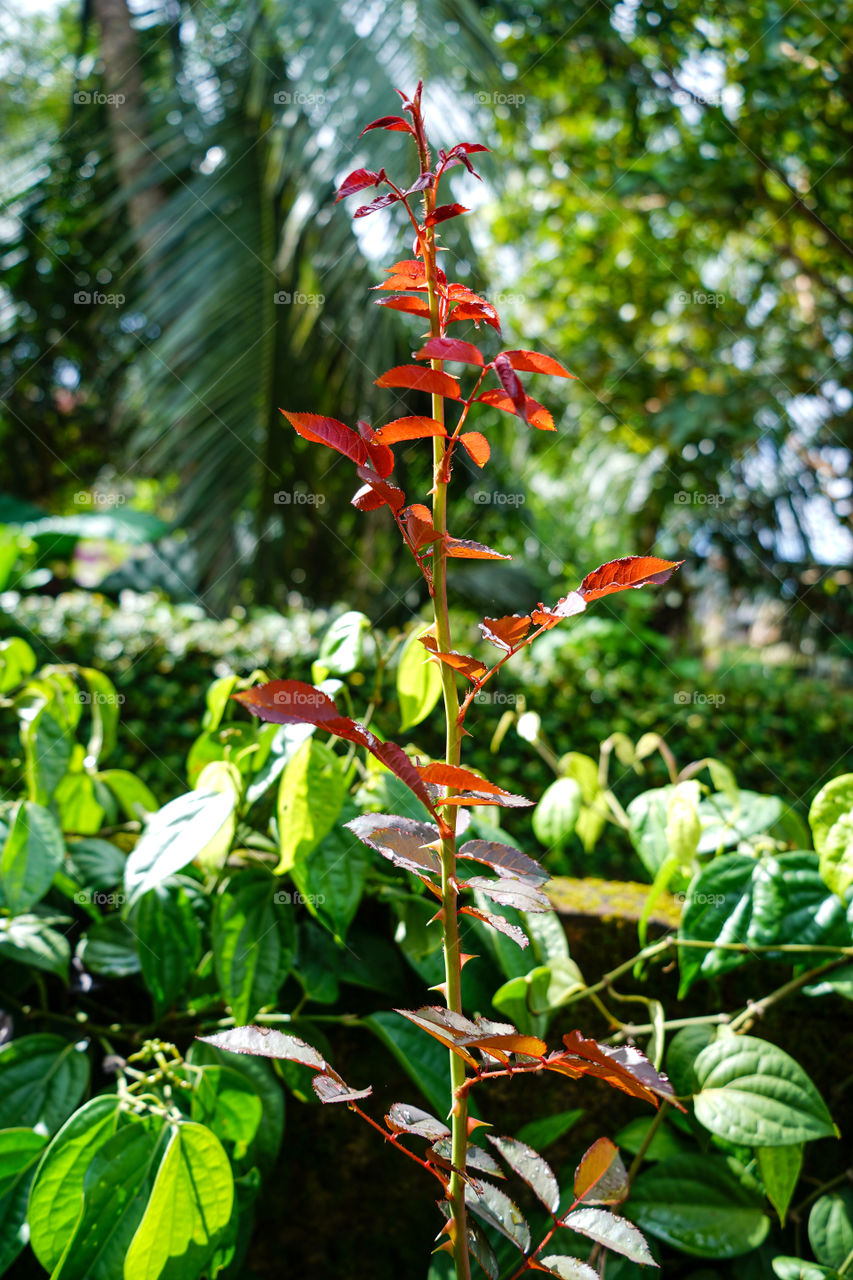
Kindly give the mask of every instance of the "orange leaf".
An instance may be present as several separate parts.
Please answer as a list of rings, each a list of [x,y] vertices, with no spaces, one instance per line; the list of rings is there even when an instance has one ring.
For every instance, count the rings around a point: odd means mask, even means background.
[[[449,558],[483,559],[498,560],[507,560],[513,557],[499,553],[484,545],[473,541],[458,539],[447,536],[446,541],[446,551]]]
[[[531,626],[531,617],[526,615],[511,615],[496,619],[487,618],[479,625],[485,639],[508,652],[512,652],[525,638]]]
[[[403,294],[399,294],[386,298],[375,299],[374,303],[391,309],[406,313],[418,315],[425,318],[430,316],[429,304],[423,299]]]
[[[629,1190],[627,1172],[615,1144],[609,1138],[601,1137],[587,1150],[576,1170],[574,1182],[574,1193],[577,1200],[592,1204],[618,1204],[627,1197]]]
[[[405,519],[408,534],[416,550],[436,542],[440,536],[433,526],[431,513],[427,507],[422,504],[413,504],[402,513]]]
[[[279,410],[300,435],[307,440],[325,445],[348,457],[359,465],[364,465],[368,456],[365,444],[353,430],[338,420],[311,413],[295,413]]]
[[[483,468],[490,458],[490,446],[486,438],[480,432],[467,432],[459,436],[459,441],[477,466]]]
[[[571,374],[563,365],[554,358],[534,352],[525,350],[511,350],[504,353],[507,357],[513,369],[525,372],[539,372],[566,378],[574,378],[575,375]]]
[[[684,561],[673,562],[655,557],[645,556],[629,556],[606,563],[586,576],[578,589],[587,602],[630,588],[638,588],[648,585],[665,583],[674,571],[682,565]]]
[[[549,630],[558,624],[563,619],[574,616],[584,611],[586,607],[586,599],[578,592],[570,592],[552,607],[547,607],[541,604],[532,616],[533,623],[538,626],[544,626]]]
[[[459,671],[470,680],[474,682],[487,672],[487,667],[481,662],[469,656],[455,652],[440,652],[437,647],[437,642],[434,636],[430,635],[420,636],[420,641],[435,659]]]
[[[375,381],[379,387],[402,387],[420,390],[453,399],[461,399],[461,394],[457,381],[449,374],[415,365],[405,365],[392,368]]]
[[[538,429],[551,431],[556,430],[551,413],[533,398],[528,396],[526,400],[527,419],[530,424]],[[517,414],[516,408],[510,396],[501,390],[493,389],[482,393],[477,398],[480,402],[513,414]]]
[[[373,439],[382,444],[391,445],[402,441],[429,437],[446,436],[445,426],[433,418],[424,416],[408,416],[397,419],[378,428]]]
[[[415,355],[415,359],[435,359],[456,361],[473,364],[480,367],[484,367],[484,359],[478,348],[472,344],[465,341],[441,337],[431,337]]]

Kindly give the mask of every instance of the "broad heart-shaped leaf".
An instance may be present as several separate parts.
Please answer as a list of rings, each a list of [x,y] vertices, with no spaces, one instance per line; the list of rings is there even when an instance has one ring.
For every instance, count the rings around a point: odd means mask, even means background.
[[[812,1139],[836,1135],[837,1131],[822,1099],[810,1079],[796,1061],[777,1046],[752,1036],[722,1036],[703,1049],[693,1065],[699,1090],[694,1099],[695,1118],[709,1131],[733,1143],[756,1147],[794,1145]]]
[[[658,1098],[662,1097],[675,1104],[673,1089],[666,1076],[656,1070],[643,1053],[634,1046],[611,1047],[584,1037],[576,1030],[563,1036],[568,1052],[558,1052],[551,1055],[546,1063],[547,1068],[575,1078],[587,1074],[600,1078],[613,1087],[658,1106]]]
[[[557,1179],[547,1161],[531,1147],[516,1139],[488,1134],[487,1138],[498,1150],[512,1170],[533,1190],[537,1197],[552,1214],[558,1212],[560,1201],[560,1191]]]
[[[582,1207],[567,1214],[562,1220],[562,1225],[593,1240],[597,1243],[620,1254],[641,1265],[657,1265],[640,1230],[629,1221],[606,1210],[592,1207]]]
[[[532,804],[532,802],[523,797],[511,794],[464,768],[437,763],[419,767],[418,771],[423,781],[433,786],[455,789],[467,789],[463,794],[443,798],[435,803],[454,804],[491,804],[509,807],[520,807]]]
[[[392,1104],[388,1113],[385,1117],[387,1127],[394,1133],[407,1133],[422,1137],[431,1142],[435,1142],[449,1135],[450,1131],[446,1125],[429,1113],[409,1104],[396,1102]]]
[[[465,1188],[465,1199],[467,1207],[485,1223],[495,1228],[525,1254],[529,1251],[531,1243],[530,1229],[522,1213],[510,1198],[500,1189],[489,1181],[478,1181],[476,1190],[469,1182]]]
[[[85,1174],[96,1152],[112,1137],[121,1121],[118,1097],[101,1095],[88,1101],[68,1119],[51,1142],[40,1164],[31,1190],[27,1217],[30,1230],[30,1243],[38,1260],[47,1271],[52,1271],[61,1257],[65,1243],[72,1233],[81,1209]]]
[[[795,1257],[776,1256],[771,1263],[775,1275],[781,1280],[844,1280],[843,1276],[836,1270]]]
[[[19,1127],[39,1128],[54,1134],[79,1103],[89,1083],[90,1069],[86,1042],[71,1043],[56,1035],[38,1034],[13,1040],[0,1047],[0,1129]]]
[[[624,1201],[629,1191],[628,1175],[615,1144],[609,1138],[601,1137],[585,1153],[576,1171],[574,1183],[574,1193],[577,1200],[590,1204],[617,1204]]]
[[[716,1260],[743,1255],[758,1247],[766,1237],[770,1224],[760,1192],[752,1185],[746,1185],[733,1176],[724,1160],[718,1156],[689,1154],[660,1161],[639,1174],[634,1183],[625,1209],[644,1231],[687,1254]]]
[[[338,420],[311,413],[296,413],[279,410],[300,436],[311,442],[323,444],[346,456],[358,465],[364,465],[368,459],[367,447],[357,433]]]
[[[10,912],[15,915],[26,911],[41,899],[49,888],[56,872],[62,864],[65,854],[65,844],[59,823],[49,809],[30,801],[20,801],[10,811],[8,835],[0,853],[0,889]]]
[[[201,1042],[229,1052],[290,1061],[313,1068],[320,1072],[325,1071],[327,1065],[322,1055],[310,1045],[296,1037],[267,1027],[250,1025],[238,1027],[208,1036],[197,1037]]]
[[[580,785],[572,778],[560,777],[548,786],[537,804],[532,816],[532,827],[537,839],[549,851],[564,848],[574,831],[581,809],[582,796]]]
[[[489,866],[500,875],[530,881],[535,884],[544,884],[550,877],[548,872],[536,861],[512,846],[484,840],[473,840],[467,842],[457,850],[457,857],[474,861]]]
[[[66,936],[51,926],[71,924],[70,918],[39,914],[42,909],[38,908],[35,912],[0,919],[0,959],[11,959],[36,969],[57,974],[63,981],[67,981],[70,956],[70,946]]]
[[[125,890],[130,900],[140,896],[190,863],[210,842],[230,818],[234,808],[234,793],[206,791],[191,791],[164,805],[159,811],[149,817],[142,835],[127,860],[124,879]]]
[[[674,571],[682,565],[684,561],[672,562],[651,556],[629,556],[603,564],[586,576],[578,589],[587,602],[601,598],[612,593],[631,588],[638,588],[648,585],[660,585],[666,582]]]
[[[531,617],[526,615],[510,615],[498,619],[486,618],[479,624],[484,638],[506,652],[511,652],[521,644],[529,632],[531,624]]]
[[[552,431],[556,430],[551,413],[542,405],[531,397],[527,396],[524,402],[524,419],[527,424],[541,430]],[[512,414],[518,414],[517,408],[509,394],[502,390],[493,389],[485,391],[476,397],[478,401]],[[455,314],[452,318],[458,318]]]
[[[812,803],[809,813],[809,822],[812,829],[815,848],[820,858],[820,873],[829,888],[840,896],[853,881],[853,774],[848,773],[833,779],[820,790]]]
[[[138,936],[119,914],[111,914],[92,924],[81,938],[76,949],[76,959],[86,971],[106,977],[117,978],[127,977],[139,972],[141,968],[139,953],[140,944]]]
[[[232,696],[263,721],[288,724],[312,724],[328,732],[364,747],[407,785],[429,810],[434,811],[430,795],[417,770],[403,749],[396,744],[383,741],[359,723],[341,715],[332,699],[321,691],[304,682],[293,680],[277,680]]]
[[[214,967],[222,995],[230,1006],[235,1021],[240,1023],[248,1019],[259,1009],[274,1002],[280,987],[291,968],[295,949],[295,929],[292,909],[275,903],[277,880],[265,870],[250,868],[239,872],[226,883],[214,902],[211,932]]]
[[[575,377],[561,363],[552,357],[525,350],[510,350],[503,353],[514,370],[525,372],[538,372],[566,378]]]
[[[491,450],[487,440],[480,432],[466,432],[459,435],[459,441],[465,450],[478,467],[483,468],[490,458]]]
[[[416,629],[408,637],[400,653],[396,676],[396,686],[400,707],[401,729],[407,730],[422,722],[432,712],[442,693],[441,670],[428,659],[420,643],[421,637]]]
[[[466,881],[459,882],[461,888],[477,890],[496,903],[513,907],[517,910],[527,912],[548,911],[552,910],[550,901],[536,885],[519,879],[507,878],[492,879],[488,877],[475,876]]]
[[[456,400],[462,398],[458,383],[451,375],[441,371],[437,371],[417,365],[394,366],[375,381],[377,386],[387,388],[406,388],[418,390]]]
[[[225,1095],[230,1095],[235,1075],[239,1075],[254,1091],[252,1096],[261,1099],[262,1118],[250,1148],[250,1158],[265,1177],[272,1171],[281,1145],[285,1116],[285,1099],[279,1081],[270,1064],[259,1055],[234,1054],[197,1040],[189,1048],[185,1059],[194,1066],[220,1069],[220,1076],[214,1079],[214,1106],[224,1126],[230,1124],[228,1111],[223,1115],[223,1100]]]
[[[849,1188],[842,1188],[820,1196],[814,1203],[809,1214],[808,1225],[809,1242],[816,1257],[821,1264],[841,1270],[853,1250],[853,1191]]]
[[[541,1263],[553,1274],[565,1280],[599,1280],[599,1273],[586,1263],[578,1259],[562,1255],[548,1255],[540,1258]]]
[[[756,1150],[759,1174],[764,1185],[767,1196],[778,1213],[781,1224],[784,1228],[788,1208],[799,1178],[803,1160],[803,1144],[793,1146],[761,1147]]]
[[[426,342],[415,354],[415,359],[432,359],[456,361],[483,367],[485,362],[481,353],[475,345],[462,340],[439,337],[431,337]]]
[[[392,445],[403,441],[433,437],[443,437],[447,434],[444,425],[432,417],[416,416],[409,416],[393,420],[377,429],[375,436],[376,442],[387,445]]]
[[[27,1243],[27,1204],[29,1189],[43,1148],[47,1140],[45,1135],[25,1126],[0,1131],[0,1274],[4,1274]]]
[[[468,655],[453,652],[440,652],[437,647],[437,642],[434,635],[428,634],[419,637],[419,641],[436,660],[461,672],[466,678],[476,683],[487,671],[485,664]]]
[[[439,838],[438,828],[405,817],[367,813],[352,819],[346,825],[364,844],[378,852],[394,864],[419,875],[426,874],[440,875],[441,868],[440,858],[434,850],[426,847],[435,843]]]

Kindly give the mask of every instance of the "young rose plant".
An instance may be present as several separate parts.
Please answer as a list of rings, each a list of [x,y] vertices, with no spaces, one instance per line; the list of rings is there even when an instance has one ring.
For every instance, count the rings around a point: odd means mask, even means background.
[[[456,449],[461,448],[480,469],[489,463],[490,443],[468,423],[472,409],[485,404],[516,416],[526,427],[553,432],[552,414],[526,391],[520,375],[573,376],[554,357],[523,349],[500,350],[490,357],[471,341],[448,335],[452,325],[486,325],[500,338],[500,319],[494,306],[464,285],[450,281],[438,262],[440,226],[468,210],[458,203],[440,203],[441,182],[449,170],[462,164],[475,179],[471,156],[488,148],[465,141],[433,156],[426,136],[420,83],[412,98],[400,92],[403,114],[376,119],[361,132],[383,129],[410,135],[419,165],[413,181],[397,185],[383,170],[356,169],[340,185],[338,200],[374,187],[381,193],[354,211],[357,219],[394,204],[404,208],[413,232],[412,256],[391,264],[378,303],[423,319],[427,331],[411,363],[391,368],[376,380],[379,386],[429,395],[430,411],[396,418],[375,429],[361,420],[354,429],[333,418],[307,412],[281,411],[298,435],[350,458],[360,485],[351,502],[362,512],[386,507],[429,590],[434,626],[421,639],[427,659],[440,666],[446,731],[445,760],[423,764],[341,712],[327,694],[300,680],[274,680],[233,696],[255,715],[274,724],[311,725],[368,751],[412,791],[433,821],[383,814],[363,814],[347,824],[364,844],[419,878],[436,900],[436,917],[442,930],[445,979],[439,988],[445,1004],[396,1011],[449,1049],[450,1112],[447,1122],[401,1102],[392,1105],[382,1125],[361,1108],[371,1088],[351,1088],[314,1047],[267,1027],[241,1027],[206,1038],[220,1048],[300,1063],[314,1070],[313,1086],[322,1103],[344,1103],[438,1182],[443,1223],[438,1247],[453,1255],[456,1277],[470,1277],[472,1256],[490,1278],[498,1275],[497,1257],[475,1217],[510,1239],[521,1252],[517,1275],[530,1270],[588,1280],[597,1275],[590,1265],[563,1252],[551,1237],[566,1228],[642,1264],[656,1265],[639,1230],[603,1205],[618,1206],[628,1195],[629,1178],[612,1141],[602,1137],[586,1153],[577,1171],[572,1204],[563,1206],[557,1180],[543,1157],[513,1138],[489,1135],[496,1152],[531,1189],[551,1215],[551,1226],[534,1248],[529,1226],[511,1199],[482,1173],[504,1177],[494,1157],[468,1141],[477,1122],[468,1115],[469,1093],[492,1078],[552,1071],[576,1079],[589,1074],[658,1108],[661,1098],[676,1106],[671,1085],[636,1048],[601,1045],[574,1029],[556,1051],[511,1025],[465,1015],[461,994],[461,969],[472,957],[462,951],[461,917],[473,917],[525,947],[529,941],[522,929],[472,901],[474,895],[530,913],[552,910],[543,888],[549,876],[535,860],[510,846],[481,839],[462,841],[471,806],[517,807],[531,803],[461,766],[466,717],[473,699],[509,659],[551,629],[608,594],[665,582],[680,563],[649,556],[625,557],[596,568],[554,605],[541,604],[531,613],[483,619],[481,634],[500,654],[491,664],[454,648],[447,594],[447,560],[509,558],[476,541],[454,537],[447,528],[447,497]],[[432,440],[433,474],[430,503],[410,501],[394,478],[396,445],[414,440]],[[446,363],[468,371],[465,375],[446,372]],[[492,874],[472,874],[472,862]]]

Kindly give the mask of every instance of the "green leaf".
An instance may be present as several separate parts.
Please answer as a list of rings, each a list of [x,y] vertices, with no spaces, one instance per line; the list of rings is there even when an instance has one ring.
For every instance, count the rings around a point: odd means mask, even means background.
[[[299,894],[311,913],[331,930],[337,940],[343,941],[358,907],[370,862],[369,852],[359,840],[342,826],[338,825],[330,831],[317,847],[292,867],[291,875]],[[354,805],[350,811],[341,811],[341,823],[357,813]],[[276,895],[277,900],[285,898],[287,891],[282,889]]]
[[[259,749],[251,758],[253,772],[246,788],[246,807],[250,807],[263,796],[279,777],[286,765],[306,739],[314,734],[314,725],[280,725],[266,724],[257,730]]]
[[[46,1136],[29,1128],[20,1127],[0,1131],[0,1276],[5,1272],[25,1246],[28,1236],[26,1221],[28,1194],[38,1159],[47,1140]]]
[[[127,857],[118,847],[107,840],[90,837],[79,840],[69,841],[67,848],[67,863],[70,873],[81,886],[96,891],[107,891],[121,882]]]
[[[689,868],[695,858],[701,834],[701,825],[698,812],[699,796],[699,785],[694,779],[675,785],[668,800],[665,836],[670,856],[675,858],[679,866]]]
[[[657,1265],[642,1234],[633,1223],[607,1210],[585,1206],[567,1213],[561,1222],[564,1226],[641,1265]]]
[[[7,905],[12,914],[23,912],[40,900],[48,890],[55,874],[64,861],[65,845],[61,829],[52,813],[38,804],[28,801],[22,801],[13,806],[8,835],[0,854],[0,885]]]
[[[62,830],[80,835],[93,835],[101,829],[106,812],[97,797],[94,779],[86,772],[75,770],[65,774],[54,791],[53,800]]]
[[[295,948],[295,930],[292,910],[273,901],[278,886],[275,878],[263,870],[249,869],[236,874],[225,886],[215,902],[212,923],[212,941],[215,971],[224,998],[238,1024],[246,1022],[261,1008],[274,1002],[280,987],[292,965]]]
[[[633,846],[650,876],[653,880],[669,852],[666,831],[668,805],[673,789],[670,785],[644,792],[634,798],[628,805],[626,811],[629,821],[628,835]]]
[[[205,848],[231,816],[234,802],[231,794],[190,791],[165,805],[148,819],[144,832],[128,858],[125,870],[125,888],[129,898],[134,899],[186,866]]]
[[[702,833],[698,848],[699,854],[715,854],[721,850],[735,846],[741,841],[766,832],[779,820],[784,808],[783,802],[776,796],[765,796],[752,791],[740,790],[738,794],[738,802],[734,803],[731,797],[722,793],[713,793],[700,803],[699,812],[702,823]]]
[[[67,983],[70,955],[70,946],[66,937],[52,927],[53,923],[70,924],[70,920],[66,917],[24,913],[13,918],[0,918],[0,959],[7,958],[43,971],[54,973]]]
[[[695,1118],[709,1131],[731,1142],[755,1147],[795,1145],[812,1139],[836,1135],[837,1131],[822,1099],[806,1073],[789,1055],[775,1045],[751,1036],[723,1036],[702,1050],[694,1065],[699,1090],[694,1099]]]
[[[49,1134],[54,1133],[78,1104],[89,1083],[90,1070],[85,1043],[72,1044],[56,1035],[40,1034],[16,1039],[0,1047],[0,1129],[22,1126],[45,1129]]]
[[[687,1150],[685,1142],[668,1125],[659,1125],[656,1130],[649,1145],[645,1150],[644,1159],[654,1162],[685,1154]],[[655,1120],[638,1117],[627,1125],[616,1134],[613,1140],[619,1148],[633,1155],[637,1154],[645,1141],[649,1129]]]
[[[811,1208],[808,1221],[808,1236],[813,1252],[821,1264],[838,1269],[842,1268],[853,1252],[853,1192],[847,1187],[820,1196]]]
[[[276,872],[290,871],[296,863],[304,863],[309,855],[329,833],[340,817],[348,787],[348,780],[343,761],[327,743],[311,738],[302,744],[284,768],[279,786],[277,802],[277,819],[281,857]]]
[[[151,889],[139,899],[132,920],[138,943],[138,952],[143,978],[153,1000],[155,1016],[160,1017],[168,1010],[185,989],[189,978],[199,960],[201,952],[201,932],[192,901],[186,888],[171,881]]]
[[[815,848],[820,858],[820,873],[828,887],[840,896],[853,881],[853,773],[847,773],[833,779],[822,788],[814,799],[809,811],[809,821],[812,831]]]
[[[228,818],[212,838],[196,855],[196,862],[206,871],[219,871],[224,866],[233,842],[236,829],[237,817],[243,789],[243,782],[239,768],[234,764],[225,760],[209,762],[200,773],[196,783],[197,790],[203,792],[208,791],[229,796],[232,801],[232,810]]]
[[[568,1131],[584,1113],[582,1109],[573,1109],[559,1112],[527,1123],[518,1130],[516,1136],[518,1140],[527,1144],[540,1151],[556,1141]]]
[[[86,767],[95,765],[115,748],[120,706],[125,697],[118,694],[112,682],[105,674],[92,668],[80,667],[77,672],[86,683],[87,691],[83,696],[88,706],[91,719],[90,735],[86,750]]]
[[[123,919],[117,914],[111,914],[90,926],[78,945],[77,952],[78,959],[88,971],[102,976],[119,978],[130,976],[140,971],[141,965],[137,944],[137,936]]]
[[[757,1148],[756,1153],[759,1173],[767,1195],[777,1212],[784,1228],[788,1208],[799,1177],[803,1159],[803,1145],[798,1145]]]
[[[363,636],[370,628],[370,621],[362,612],[350,611],[337,618],[327,630],[321,642],[317,658],[312,666],[312,682],[319,683],[330,675],[341,676],[350,674],[360,666],[363,654]]]
[[[31,647],[20,637],[12,637],[0,642],[0,695],[5,694],[14,689],[36,669],[36,657]]]
[[[157,1170],[150,1197],[126,1255],[123,1272],[124,1280],[157,1280],[169,1260],[190,1254],[195,1268],[208,1257],[230,1218],[234,1196],[233,1178],[227,1156],[215,1135],[201,1125],[190,1122],[172,1126],[165,1152]]]
[[[753,1188],[735,1179],[723,1158],[705,1155],[700,1160],[692,1153],[662,1161],[641,1172],[634,1182],[625,1210],[646,1232],[692,1256],[720,1259],[740,1256],[758,1247],[766,1237],[770,1224],[764,1210],[763,1197]]]
[[[193,1120],[208,1126],[221,1142],[234,1144],[234,1159],[241,1159],[246,1155],[257,1134],[263,1118],[262,1102],[253,1080],[230,1065],[217,1065],[202,1066],[192,1077],[193,1087],[191,1098]]]
[[[102,1095],[88,1101],[68,1119],[52,1140],[38,1168],[30,1195],[28,1214],[30,1242],[38,1260],[46,1270],[52,1271],[58,1262],[77,1221],[82,1205],[85,1174],[97,1150],[112,1137],[120,1120],[119,1101],[116,1096]]]
[[[425,631],[417,627],[408,637],[401,651],[397,668],[396,685],[400,707],[401,729],[407,730],[422,722],[435,707],[442,693],[442,680],[440,666],[429,657],[419,638]]]
[[[42,804],[48,803],[67,769],[71,756],[74,739],[72,730],[57,719],[51,712],[48,705],[44,705],[31,716],[21,714],[21,737],[25,753],[25,767],[30,800]]]
[[[249,1154],[251,1160],[256,1163],[265,1176],[271,1172],[280,1148],[284,1129],[285,1111],[285,1095],[269,1064],[262,1059],[242,1054],[230,1053],[197,1039],[192,1045],[187,1055],[187,1061],[194,1065],[224,1067],[245,1077],[261,1100],[263,1119],[252,1142]]]
[[[238,683],[239,677],[233,672],[212,681],[207,688],[205,699],[206,707],[201,726],[204,731],[209,733],[215,731],[219,727],[230,697]]]
[[[573,833],[581,808],[581,787],[573,778],[563,777],[555,780],[545,791],[533,811],[532,826],[537,839],[547,850],[563,848]]]
[[[128,820],[135,821],[145,820],[149,814],[156,813],[160,806],[152,792],[144,782],[131,772],[119,769],[112,769],[98,772],[97,778],[107,786],[114,796]]]
[[[843,1280],[842,1275],[834,1269],[816,1264],[799,1258],[782,1256],[772,1259],[773,1271],[780,1280]]]

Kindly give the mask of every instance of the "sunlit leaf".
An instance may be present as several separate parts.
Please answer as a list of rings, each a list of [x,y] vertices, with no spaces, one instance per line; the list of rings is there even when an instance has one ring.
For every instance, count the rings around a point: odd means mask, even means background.
[[[427,634],[419,637],[420,642],[430,653],[437,660],[459,671],[468,679],[475,682],[487,672],[487,666],[473,657],[455,652],[440,652],[434,635]]]
[[[541,430],[552,431],[556,430],[552,416],[548,410],[532,397],[527,396],[524,403],[525,420],[528,424]],[[506,412],[518,415],[518,411],[511,397],[503,390],[491,389],[482,393],[477,397],[478,401]]]
[[[311,413],[295,413],[279,410],[301,437],[311,442],[323,444],[348,457],[358,465],[364,465],[368,458],[366,446],[357,433],[338,420]]]
[[[450,1134],[447,1125],[427,1112],[410,1104],[397,1102],[392,1104],[385,1118],[386,1124],[391,1131],[397,1133],[407,1133],[422,1137],[434,1143]]]
[[[459,435],[459,441],[468,454],[478,467],[483,468],[490,458],[491,450],[487,439],[480,432],[466,432]]]
[[[381,180],[381,174],[361,168],[351,172],[338,187],[336,195],[336,203],[352,194],[356,193],[370,186],[377,186]]]
[[[630,1188],[627,1171],[616,1146],[610,1139],[601,1136],[585,1153],[576,1171],[574,1183],[574,1193],[577,1200],[592,1204],[618,1204],[625,1200]]]
[[[474,541],[454,538],[447,535],[445,539],[446,554],[450,558],[500,560],[508,560],[513,558],[509,555],[500,553],[484,545]]]
[[[392,368],[375,380],[377,386],[389,388],[406,388],[418,390],[456,400],[460,399],[461,393],[457,381],[447,373],[416,365],[405,365]]]
[[[320,1101],[325,1104],[334,1103],[348,1103],[368,1098],[372,1093],[372,1086],[359,1090],[352,1089],[339,1079],[328,1075],[318,1075],[312,1078],[312,1086]]]
[[[632,1096],[647,1100],[657,1107],[659,1097],[674,1100],[673,1089],[667,1078],[654,1067],[639,1049],[628,1045],[612,1047],[584,1037],[576,1030],[563,1036],[568,1052],[552,1054],[547,1063],[548,1068],[573,1077],[589,1074],[602,1079],[610,1085]]]
[[[520,947],[525,949],[529,944],[529,940],[523,929],[507,920],[498,914],[489,912],[482,909],[468,906],[461,906],[458,911],[463,915],[470,915],[510,938]]]
[[[601,598],[612,593],[632,588],[638,588],[648,585],[660,585],[666,582],[674,571],[682,565],[684,561],[672,562],[651,556],[629,556],[606,563],[587,575],[578,589],[587,602]]]
[[[434,763],[426,766],[419,766],[418,771],[423,781],[433,786],[462,789],[462,795],[442,799],[440,803],[468,803],[473,804],[488,803],[509,807],[529,806],[532,802],[523,797],[509,793],[496,785],[463,768],[439,763]]]
[[[446,430],[444,425],[431,417],[409,416],[397,419],[384,425],[377,430],[375,438],[378,442],[388,445],[392,445],[402,441],[424,438],[446,436]]]
[[[460,887],[479,891],[487,897],[500,904],[511,906],[520,911],[531,912],[551,910],[551,904],[548,898],[534,885],[518,879],[500,879],[494,880],[487,877],[473,877],[468,880],[460,883]]]
[[[395,116],[383,116],[375,120],[363,128],[359,137],[372,130],[379,129],[394,131],[413,133],[412,125],[403,117]]]
[[[543,884],[551,877],[539,863],[514,847],[499,843],[482,840],[474,840],[465,843],[457,851],[457,857],[472,860],[488,866],[503,876],[508,876],[532,881],[537,884]]]
[[[531,617],[527,615],[511,615],[497,619],[485,618],[479,625],[485,639],[507,652],[512,652],[526,638],[531,626]]]
[[[437,207],[434,212],[428,215],[425,220],[425,225],[429,227],[465,213],[469,212],[469,209],[457,203],[450,204]]]
[[[514,370],[525,372],[538,372],[566,378],[575,377],[561,363],[552,357],[526,350],[510,350],[503,353]]]
[[[480,351],[474,344],[461,340],[442,337],[431,337],[426,342],[415,354],[415,359],[433,359],[457,361],[476,365],[480,367],[484,367],[484,359]]]
[[[251,1026],[238,1027],[208,1036],[196,1037],[201,1041],[217,1048],[231,1052],[292,1061],[322,1071],[326,1068],[325,1059],[317,1050],[297,1037],[267,1027]]]
[[[426,873],[440,875],[441,866],[438,854],[425,846],[434,844],[439,838],[438,828],[404,817],[368,813],[360,815],[345,824],[362,842],[396,865],[418,874]]]

